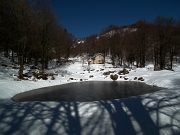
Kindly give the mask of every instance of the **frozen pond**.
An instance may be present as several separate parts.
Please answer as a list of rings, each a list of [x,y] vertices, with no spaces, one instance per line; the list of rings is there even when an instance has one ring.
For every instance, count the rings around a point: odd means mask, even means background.
[[[151,93],[162,89],[164,88],[155,87],[147,85],[146,84],[141,82],[125,81],[91,81],[87,82],[78,82],[60,85],[42,88],[18,94],[12,98],[15,102],[34,101],[67,101],[65,102],[74,101],[80,101],[85,102],[89,101],[108,100],[115,99],[133,97],[131,96],[136,96],[148,93]]]

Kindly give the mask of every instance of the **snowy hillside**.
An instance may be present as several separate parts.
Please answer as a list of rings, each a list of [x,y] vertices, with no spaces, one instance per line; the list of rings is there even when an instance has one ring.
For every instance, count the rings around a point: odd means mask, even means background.
[[[112,30],[108,32],[97,37],[98,40],[100,36],[110,37],[118,33],[120,34],[124,33],[123,34],[126,32],[134,32],[138,29],[136,28],[122,28],[124,29],[116,30]]]
[[[150,65],[145,68],[138,68],[133,70],[129,70],[129,74],[122,75],[117,73],[123,69],[119,68],[114,68],[111,64],[99,65],[90,65],[90,73],[87,64],[82,64],[81,58],[70,58],[71,62],[67,63],[63,66],[57,67],[53,66],[52,62],[50,66],[52,68],[45,72],[54,74],[54,80],[50,77],[46,80],[29,78],[26,80],[17,80],[18,65],[14,64],[8,59],[1,56],[0,59],[0,131],[0,135],[25,135],[23,134],[31,135],[60,134],[67,135],[65,134],[88,135],[115,135],[119,134],[128,135],[148,135],[146,134],[155,135],[163,135],[180,134],[180,70],[180,66],[176,66],[176,71],[163,70],[161,71],[153,71]],[[86,81],[113,81],[110,77],[111,74],[117,74],[119,78],[115,81],[133,81],[144,82],[150,85],[168,88],[157,92],[129,98],[104,101],[84,102],[28,102],[16,103],[11,100],[12,97],[21,92],[32,90],[38,88],[75,82]],[[24,72],[29,72],[30,68],[26,65]],[[104,73],[110,71],[110,75],[104,75]],[[143,78],[143,81],[136,79],[134,78]]]

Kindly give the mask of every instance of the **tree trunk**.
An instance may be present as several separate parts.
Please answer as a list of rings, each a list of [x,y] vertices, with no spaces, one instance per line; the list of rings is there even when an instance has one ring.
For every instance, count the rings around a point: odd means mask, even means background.
[[[19,70],[18,75],[20,79],[23,79],[23,71],[24,67],[23,64],[24,66],[23,60],[23,56],[19,56],[18,60],[19,62],[20,67]]]
[[[41,68],[42,72],[44,72],[45,62],[44,57],[42,57],[41,61],[42,67]]]
[[[45,69],[48,69],[48,57],[45,57]]]
[[[11,61],[14,62],[14,50],[12,49]]]

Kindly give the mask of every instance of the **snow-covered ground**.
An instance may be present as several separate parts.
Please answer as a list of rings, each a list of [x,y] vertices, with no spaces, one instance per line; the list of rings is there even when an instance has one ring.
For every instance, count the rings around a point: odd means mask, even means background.
[[[18,71],[7,58],[1,56],[0,59],[1,63],[0,68],[0,135],[57,135],[55,134],[64,135],[68,134],[71,135],[134,135],[134,134],[141,135],[176,135],[180,134],[180,66],[176,66],[175,72],[166,70],[160,71],[153,71],[150,65],[145,68],[138,68],[130,71],[130,73],[125,75],[118,75],[117,81],[138,81],[133,79],[136,77],[145,79],[144,83],[151,85],[167,88],[157,92],[129,98],[104,101],[84,102],[27,102],[17,103],[12,101],[11,98],[15,95],[22,92],[32,90],[37,88],[63,84],[68,83],[82,81],[112,81],[109,75],[103,75],[104,72],[110,71],[115,72],[110,74],[116,74],[122,69],[118,68],[113,68],[113,66],[109,64],[103,65],[90,65],[90,72],[87,71],[88,65],[86,64],[82,65],[78,58],[74,59],[66,66],[54,68],[52,63],[52,69],[45,72],[57,74],[54,76],[56,80],[47,79],[49,80],[35,80],[32,78],[28,80],[24,80],[18,81],[14,75],[16,75]],[[2,63],[6,64],[7,66],[2,65]],[[123,78],[127,78],[127,80]]]

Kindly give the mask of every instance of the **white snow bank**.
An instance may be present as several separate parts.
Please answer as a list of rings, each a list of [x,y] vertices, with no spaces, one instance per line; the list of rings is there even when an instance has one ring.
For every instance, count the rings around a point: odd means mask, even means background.
[[[24,80],[20,81],[14,81],[12,74],[12,70],[15,73],[19,72],[18,71],[14,69],[9,69],[5,67],[0,66],[2,70],[0,70],[0,79],[1,77],[0,83],[1,87],[0,88],[0,99],[5,99],[10,98],[17,94],[22,92],[31,90],[42,87],[46,87],[56,85],[64,84],[72,82],[85,81],[112,81],[109,75],[103,75],[103,73],[109,71],[113,71],[114,73],[112,74],[116,74],[123,69],[115,68],[114,68],[108,64],[105,65],[101,64],[95,64],[90,65],[90,71],[91,72],[87,71],[87,65],[86,64],[82,66],[82,63],[78,62],[74,62],[76,63],[66,66],[49,70],[48,72],[56,73],[55,80],[37,80],[36,82],[32,81],[28,81]],[[166,70],[158,71],[153,71],[149,70],[146,68],[138,68],[134,70],[131,70],[129,74],[123,75],[118,75],[118,77],[117,81],[138,81],[139,80],[134,80],[135,77],[139,78],[140,77],[144,78],[146,84],[170,89],[175,88],[175,89],[180,88],[180,76],[179,72],[170,71]],[[4,70],[8,71],[4,73]],[[10,74],[7,77],[6,74]],[[124,77],[128,79],[126,80],[124,78]]]
[[[124,81],[124,77],[129,78],[125,81],[138,81],[133,79],[141,77],[145,78],[145,83],[161,87],[168,88],[168,89],[140,96],[123,99],[111,100],[107,101],[85,102],[31,102],[15,103],[10,98],[19,93],[37,88],[50,86],[80,81],[81,78],[84,81],[112,81],[109,76],[101,75],[107,71],[115,71],[116,74],[121,69],[115,68],[109,65],[104,66],[102,65],[92,65],[91,68],[90,73],[86,70],[87,64],[82,67],[82,63],[77,62],[73,64],[59,68],[53,69],[49,72],[56,72],[55,80],[39,80],[35,82],[33,81],[14,81],[11,74],[17,73],[17,70],[1,66],[0,67],[0,135],[22,135],[26,134],[31,135],[59,134],[68,135],[74,134],[79,135],[115,135],[119,134],[126,135],[148,135],[146,134],[155,135],[165,135],[180,134],[180,80],[180,76],[179,72],[167,71],[168,70],[158,71],[151,71],[146,68],[131,70],[129,74],[125,75],[118,75],[118,81]],[[75,78],[72,80],[68,78]]]

